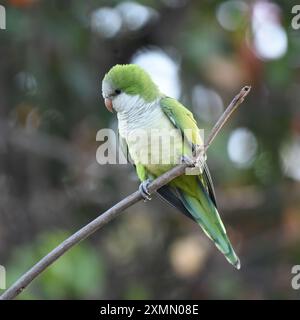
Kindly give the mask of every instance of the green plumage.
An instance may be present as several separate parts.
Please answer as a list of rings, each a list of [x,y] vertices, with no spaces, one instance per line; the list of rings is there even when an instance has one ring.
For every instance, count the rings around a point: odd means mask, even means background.
[[[180,210],[199,224],[207,236],[212,239],[217,247],[225,256],[229,262],[239,269],[240,267],[240,262],[231,245],[220,217],[217,208],[214,190],[207,165],[205,163],[203,174],[199,175],[183,175],[176,178],[158,192],[165,200]],[[156,128],[166,129],[176,128],[180,130],[183,137],[185,129],[189,129],[191,133],[187,139],[188,143],[184,145],[182,153],[177,156],[185,155],[198,145],[204,144],[200,136],[198,127],[192,113],[176,100],[162,95],[147,73],[140,68],[134,65],[118,66],[111,69],[104,79],[104,81],[110,81],[114,88],[120,88],[130,95],[139,95],[146,101],[157,101],[157,108],[161,110],[161,119],[155,122]],[[167,171],[175,165],[173,162],[168,165],[156,164],[158,165],[140,163],[136,157],[134,162],[139,179],[143,181],[149,178],[153,179]],[[135,151],[131,145],[127,145],[126,139],[122,139],[124,145],[130,152]]]
[[[182,175],[173,180],[170,185],[178,191],[185,206],[191,214],[194,219],[202,228],[208,237],[212,239],[219,250],[223,253],[230,263],[239,269],[240,267],[240,262],[234,251],[226,234],[225,228],[221,220],[216,207],[209,195],[209,187],[201,175],[197,176],[193,175]],[[160,104],[164,112],[174,125],[174,126],[183,131],[185,129],[193,129],[192,140],[190,142],[194,145],[199,145],[202,143],[197,125],[192,113],[177,101],[170,98],[163,98]]]
[[[113,82],[114,87],[119,89],[125,92],[130,95],[134,95],[139,94],[143,97],[145,101],[149,102],[154,100],[160,93],[158,88],[147,73],[141,68],[136,65],[117,65],[110,69],[110,70],[105,76],[103,81],[109,81]]]

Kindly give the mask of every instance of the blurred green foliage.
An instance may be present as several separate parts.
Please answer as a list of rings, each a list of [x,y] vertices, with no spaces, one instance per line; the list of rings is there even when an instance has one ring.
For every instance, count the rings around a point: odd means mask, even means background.
[[[20,297],[23,299],[50,299],[54,297],[57,299],[79,299],[92,297],[95,295],[102,297],[106,274],[104,262],[99,251],[96,250],[86,243],[82,243],[67,253],[45,271]],[[61,231],[47,232],[39,235],[35,242],[27,245],[20,246],[14,251],[7,269],[9,270],[8,277],[9,275],[8,283],[10,284],[40,259],[48,252],[55,248],[61,242],[66,239],[69,234]]]

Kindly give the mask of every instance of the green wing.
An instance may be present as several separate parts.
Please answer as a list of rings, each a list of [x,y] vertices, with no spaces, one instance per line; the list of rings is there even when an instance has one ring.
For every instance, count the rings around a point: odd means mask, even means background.
[[[190,111],[175,99],[167,97],[161,99],[160,104],[163,111],[174,125],[177,128],[183,131],[186,129],[192,130],[192,138],[190,142],[194,145],[199,145],[203,143],[199,134],[199,129],[191,111]]]
[[[208,167],[205,165],[203,174],[198,176],[190,175],[183,175],[174,179],[168,186],[169,190],[164,190],[163,197],[172,202],[172,196],[176,196],[176,202],[173,200],[173,206],[179,200],[180,204],[184,206],[185,210],[181,210],[185,215],[187,211],[191,216],[200,226],[208,237],[214,242],[217,247],[225,256],[229,262],[239,269],[240,265],[239,259],[236,255],[230,241],[227,236],[225,228],[222,222],[216,207],[216,202],[214,190]],[[193,148],[202,143],[197,125],[192,113],[188,110],[176,100],[171,98],[166,97],[161,99],[160,105],[165,114],[173,124],[177,128],[181,130],[184,137],[184,129],[192,129],[192,134],[189,142]]]
[[[197,145],[203,144],[196,121],[191,111],[190,111],[180,103],[176,100],[172,98],[167,97],[162,99],[160,104],[162,109],[166,115],[177,129],[181,129],[183,135],[184,129],[188,129],[192,130],[192,133],[190,142],[193,152]],[[203,170],[203,173],[201,177],[199,177],[215,206],[217,207],[216,197],[212,180],[207,164],[205,162]]]

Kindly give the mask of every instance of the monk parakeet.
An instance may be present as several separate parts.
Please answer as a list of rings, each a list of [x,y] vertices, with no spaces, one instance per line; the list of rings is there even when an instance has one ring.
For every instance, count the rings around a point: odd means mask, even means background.
[[[185,154],[188,150],[187,145],[193,149],[197,146],[203,145],[196,122],[191,112],[175,99],[169,97],[162,93],[146,71],[134,64],[114,66],[105,76],[102,83],[102,93],[108,111],[116,110],[118,121],[118,128],[123,151],[128,152],[130,160],[135,167],[138,176],[141,181],[140,191],[145,199],[150,199],[150,195],[147,189],[149,182],[178,164],[175,160],[184,159],[191,159]],[[201,172],[200,170],[197,175],[183,175],[176,178],[167,185],[156,191],[162,198],[199,224],[207,236],[214,242],[216,246],[225,256],[228,261],[239,270],[240,262],[231,244],[218,212],[214,188],[208,168],[204,160]],[[173,152],[167,164],[164,160],[166,149],[164,145],[160,148],[155,148],[148,136],[143,139],[134,137],[142,132],[151,134],[155,131],[163,131],[165,135],[172,132],[172,144]],[[188,128],[191,133],[188,138],[184,135]],[[188,142],[182,148],[184,137]],[[161,161],[149,161],[154,158]],[[152,154],[160,152],[160,155]]]

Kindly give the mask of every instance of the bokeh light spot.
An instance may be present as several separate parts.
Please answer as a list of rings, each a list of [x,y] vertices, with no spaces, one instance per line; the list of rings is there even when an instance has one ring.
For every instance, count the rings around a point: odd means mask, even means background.
[[[153,18],[158,16],[158,13],[153,9],[149,7],[133,2],[127,1],[129,2],[123,2],[119,4],[116,8],[120,13],[123,19],[123,23],[126,25],[129,30],[137,30],[143,27]]]
[[[96,9],[91,15],[91,27],[93,31],[97,33],[106,38],[111,38],[117,35],[120,30],[122,26],[122,19],[117,9],[107,7],[103,7],[103,8]]]
[[[192,95],[192,102],[195,113],[199,118],[209,123],[213,123],[213,122],[217,121],[222,112],[224,107],[223,102],[221,98],[217,92],[211,89],[209,89],[201,85],[197,85],[193,88]]]
[[[300,136],[296,136],[292,141],[288,143],[283,146],[280,153],[283,166],[283,168],[285,175],[295,180],[296,180],[300,181],[300,168],[299,164],[300,154]]]
[[[245,128],[237,128],[230,135],[227,147],[228,154],[230,159],[237,167],[244,168],[249,168],[252,164],[256,154],[257,150],[257,141],[254,135],[249,129]]]
[[[288,43],[286,31],[284,29],[281,25],[280,20],[280,8],[274,3],[265,1],[261,1],[254,4],[252,18],[252,26],[254,41],[253,39],[253,44],[255,52],[259,58],[269,60],[281,58],[287,51]]]
[[[179,76],[179,63],[173,59],[162,50],[157,48],[153,49],[139,50],[132,58],[131,62],[139,65],[149,73],[153,80],[159,87],[162,92],[174,98],[179,99],[181,91],[181,86]]]
[[[218,21],[223,28],[227,30],[232,31],[236,30],[243,22],[245,18],[245,16],[248,10],[248,5],[243,1],[226,1],[222,3],[217,7],[216,15]]]

